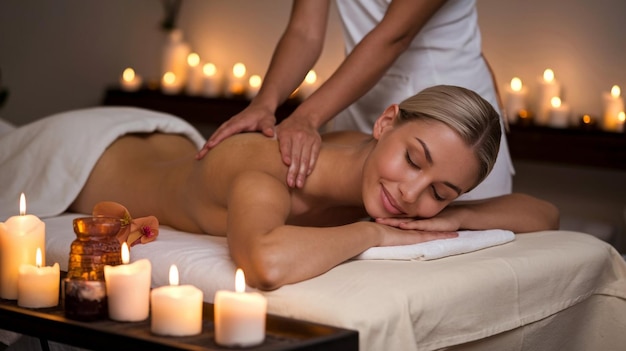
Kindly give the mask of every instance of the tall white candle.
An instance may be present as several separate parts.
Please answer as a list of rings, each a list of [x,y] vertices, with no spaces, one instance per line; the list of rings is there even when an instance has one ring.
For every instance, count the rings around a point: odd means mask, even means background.
[[[221,91],[221,82],[219,73],[215,64],[211,63],[206,63],[203,67],[203,78],[202,95],[206,97],[215,97],[220,95]]]
[[[246,86],[246,66],[242,63],[237,63],[233,65],[231,76],[229,74],[228,88],[227,86],[226,96],[242,95],[245,94]]]
[[[303,81],[298,89],[298,96],[303,100],[309,97],[317,89],[319,84],[317,75],[314,70],[310,70],[305,77],[304,81]]]
[[[120,78],[120,86],[123,91],[133,92],[138,90],[141,86],[142,82],[142,78],[138,75],[135,72],[132,68],[126,68],[123,72]]]
[[[248,87],[246,91],[246,97],[249,99],[253,99],[258,93],[260,89],[262,82],[262,78],[258,75],[252,75],[249,79],[248,83]]]
[[[10,299],[14,300],[18,298],[18,272],[21,265],[24,264],[36,265],[36,252],[37,248],[42,248],[42,262],[45,262],[45,223],[35,216],[26,214],[26,201],[23,192],[20,197],[20,215],[11,217],[5,222],[0,224],[0,297],[6,299]]]
[[[128,246],[125,241],[122,245],[121,257],[122,256],[122,265],[114,266],[105,265],[104,270],[107,296],[108,300],[108,311],[110,319],[118,321],[141,321],[147,319],[149,315],[149,306],[151,275],[151,264],[149,260],[145,259],[141,259],[129,264],[130,260],[130,254]]]
[[[538,90],[535,123],[540,125],[544,125],[548,124],[552,97],[560,97],[560,84],[556,79],[553,70],[547,68],[542,75],[544,76],[540,78]]]
[[[236,273],[236,292],[221,290],[216,292],[215,299],[215,334],[216,342],[220,345],[230,347],[247,347],[257,345],[263,342],[265,338],[265,330],[267,303],[267,299],[262,295],[256,292],[249,293],[245,293],[245,277],[242,270],[238,269]]]
[[[522,81],[518,77],[514,77],[511,81],[509,86],[507,86],[506,90],[506,94],[505,111],[507,120],[512,124],[517,123],[519,112],[526,109],[526,101],[527,91],[526,87],[522,85]]]
[[[603,93],[603,110],[602,129],[606,131],[617,131],[618,127],[618,116],[620,112],[624,110],[624,102],[621,96],[621,91],[620,86],[614,85],[610,92]]]
[[[36,265],[22,264],[19,269],[18,282],[18,299],[17,304],[22,307],[33,308],[53,307],[58,305],[60,280],[60,268],[57,262],[53,266],[47,267],[42,267],[42,252],[40,248],[37,248],[36,255]]]
[[[188,68],[188,75],[187,79],[186,90],[187,94],[194,96],[200,94],[202,87],[202,67],[200,64],[200,56],[196,53],[190,53],[187,58]]]
[[[551,101],[551,108],[549,114],[549,118],[548,125],[555,128],[567,128],[569,124],[570,120],[570,110],[569,106],[565,103],[561,101],[560,97],[553,97]]]
[[[175,74],[182,88],[187,77],[187,57],[190,52],[190,45],[184,41],[182,29],[174,29],[167,34],[166,41],[163,50],[162,70],[161,73],[163,75],[167,72],[171,72]]]
[[[178,271],[175,265],[171,265],[169,276],[170,285],[153,289],[150,294],[151,300],[152,315],[151,320],[151,329],[152,333],[160,335],[177,336],[187,336],[200,334],[202,330],[202,315],[203,295],[202,291],[191,285],[178,285]]]

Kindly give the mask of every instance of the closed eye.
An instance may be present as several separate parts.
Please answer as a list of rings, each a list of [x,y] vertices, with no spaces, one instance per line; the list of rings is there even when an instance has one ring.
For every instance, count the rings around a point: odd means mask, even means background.
[[[412,167],[416,169],[422,169],[412,160],[408,150],[407,150],[405,154],[405,158],[408,164]]]
[[[446,201],[446,198],[440,196],[435,187],[436,186],[431,186],[433,193],[434,198],[438,201],[442,201],[440,202]]]

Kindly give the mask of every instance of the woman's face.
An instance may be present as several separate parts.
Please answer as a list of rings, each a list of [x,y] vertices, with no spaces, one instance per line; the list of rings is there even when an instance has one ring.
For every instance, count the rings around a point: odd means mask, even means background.
[[[365,207],[369,215],[375,218],[397,217],[426,218],[434,216],[459,196],[470,189],[476,183],[479,166],[478,161],[474,153],[451,128],[440,122],[429,120],[419,120],[407,122],[397,126],[392,125],[397,111],[397,104],[386,110],[374,127],[374,137],[379,141],[369,156],[364,166],[362,193]]]

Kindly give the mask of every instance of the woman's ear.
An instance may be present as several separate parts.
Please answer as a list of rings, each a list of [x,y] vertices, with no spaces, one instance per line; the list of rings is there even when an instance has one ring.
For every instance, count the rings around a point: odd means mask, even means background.
[[[382,114],[379,116],[374,125],[372,134],[374,138],[378,140],[383,133],[388,129],[392,129],[399,112],[399,104],[392,104],[384,110]]]

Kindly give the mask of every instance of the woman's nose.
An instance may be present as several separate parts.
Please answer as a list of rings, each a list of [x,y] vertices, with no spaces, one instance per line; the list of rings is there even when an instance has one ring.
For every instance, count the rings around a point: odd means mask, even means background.
[[[410,181],[402,182],[399,186],[399,190],[401,194],[402,199],[405,203],[409,203],[411,204],[416,202],[424,191],[426,191],[428,187],[428,183],[426,179],[421,178],[419,179],[413,179]]]

